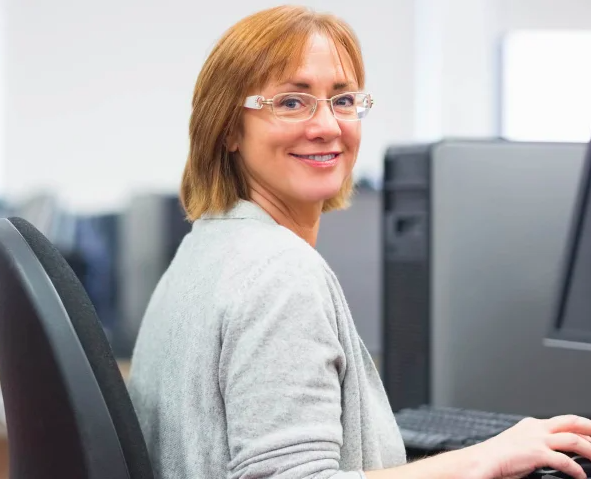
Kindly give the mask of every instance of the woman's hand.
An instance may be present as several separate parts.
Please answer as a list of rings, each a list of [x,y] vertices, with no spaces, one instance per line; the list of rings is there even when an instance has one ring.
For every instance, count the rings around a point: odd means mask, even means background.
[[[545,420],[527,418],[497,436],[477,445],[465,449],[465,451],[478,456],[481,462],[484,461],[484,479],[498,479],[519,478],[525,476],[538,468],[547,467],[561,471],[577,479],[586,479],[587,477],[581,466],[565,453],[573,453],[591,459],[591,420],[573,415],[564,415]]]

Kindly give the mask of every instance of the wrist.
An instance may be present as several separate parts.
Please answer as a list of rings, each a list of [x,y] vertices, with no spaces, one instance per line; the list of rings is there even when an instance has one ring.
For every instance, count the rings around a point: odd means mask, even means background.
[[[443,479],[493,479],[494,475],[490,466],[491,462],[487,455],[486,448],[478,445],[432,456],[409,463],[405,465],[387,469],[365,472],[366,479],[430,479],[434,478]]]
[[[454,454],[455,456],[452,460],[456,461],[461,469],[465,474],[461,475],[463,479],[492,479],[489,466],[490,462],[485,447],[478,443],[477,445],[471,446],[447,453],[451,455]]]

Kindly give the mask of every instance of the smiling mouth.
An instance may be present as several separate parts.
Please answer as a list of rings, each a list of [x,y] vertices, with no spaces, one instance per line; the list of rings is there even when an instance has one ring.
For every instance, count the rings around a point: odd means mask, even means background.
[[[293,154],[292,152],[292,155],[298,158],[303,159],[314,161],[323,162],[325,162],[336,159],[340,154],[341,153],[337,153],[322,155],[303,155]]]

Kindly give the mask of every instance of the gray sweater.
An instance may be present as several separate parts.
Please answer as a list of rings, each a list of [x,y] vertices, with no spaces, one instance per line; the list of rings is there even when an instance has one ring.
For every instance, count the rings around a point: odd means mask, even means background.
[[[196,221],[157,287],[146,312],[134,352],[129,386],[158,479],[278,478],[359,479],[359,471],[391,467],[405,462],[404,446],[377,371],[358,334],[337,278],[319,254],[302,239],[277,223],[257,205],[243,201],[226,215],[208,216]]]

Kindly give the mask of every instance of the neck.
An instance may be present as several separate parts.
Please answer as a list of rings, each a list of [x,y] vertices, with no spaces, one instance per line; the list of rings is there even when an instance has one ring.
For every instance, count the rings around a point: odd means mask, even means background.
[[[288,205],[287,202],[279,200],[278,198],[259,189],[251,188],[250,199],[262,208],[279,224],[289,229],[307,242],[314,248],[316,244],[322,208],[322,203],[316,204],[296,205]]]

